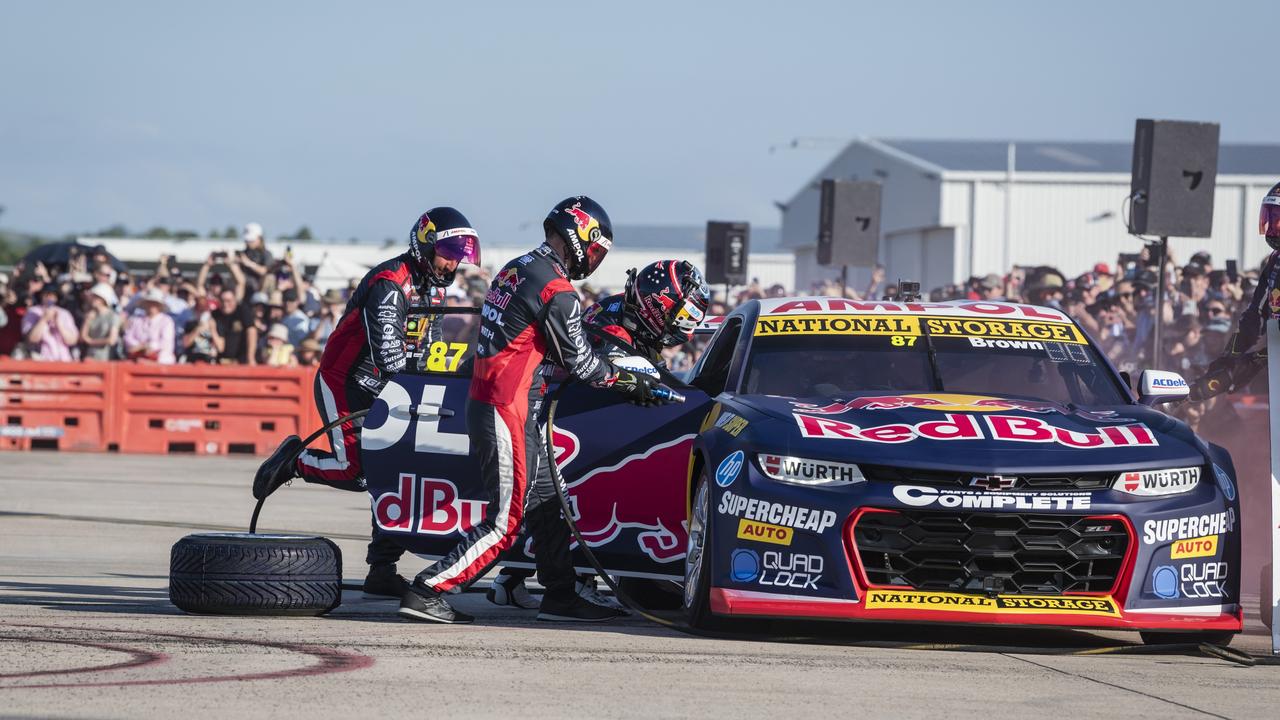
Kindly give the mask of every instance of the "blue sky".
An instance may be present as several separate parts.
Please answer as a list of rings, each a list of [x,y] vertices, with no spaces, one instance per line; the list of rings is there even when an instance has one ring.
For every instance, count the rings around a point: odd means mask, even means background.
[[[1136,116],[1219,121],[1224,142],[1273,142],[1279,110],[1266,29],[1275,22],[1263,2],[789,2],[486,3],[34,2],[5,4],[0,17],[0,227],[58,235],[120,223],[139,230],[155,225],[198,230],[258,220],[272,237],[307,223],[320,238],[401,238],[421,211],[441,203],[462,208],[485,237],[537,239],[536,224],[551,204],[569,194],[589,193],[607,207],[616,224],[700,224],[711,217],[777,225],[773,201],[787,198],[840,147],[832,140],[770,154],[769,148],[798,137],[1130,139]]]

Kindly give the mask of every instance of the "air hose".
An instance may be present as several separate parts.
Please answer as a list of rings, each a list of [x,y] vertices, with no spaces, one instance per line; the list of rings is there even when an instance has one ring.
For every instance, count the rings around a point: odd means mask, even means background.
[[[361,418],[368,414],[370,410],[364,409],[341,417],[328,423],[302,440],[301,444],[296,452],[291,455],[288,462],[293,464],[309,444],[332,429],[350,420]],[[252,514],[248,532],[256,535],[256,528],[261,510],[268,496],[258,500]]]

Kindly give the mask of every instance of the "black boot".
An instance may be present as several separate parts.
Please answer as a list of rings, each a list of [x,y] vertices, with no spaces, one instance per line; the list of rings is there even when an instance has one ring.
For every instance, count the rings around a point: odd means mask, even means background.
[[[266,498],[282,485],[299,476],[296,470],[296,457],[302,446],[301,437],[290,434],[260,466],[255,476],[253,487],[253,497],[258,500]]]
[[[623,611],[596,605],[576,594],[566,595],[562,593],[553,594],[549,592],[544,593],[540,609],[536,619],[546,621],[569,622],[600,622],[612,620],[627,614]]]
[[[363,584],[362,590],[365,597],[403,598],[405,592],[409,590],[410,582],[396,572],[396,566],[392,564],[372,566]]]
[[[471,623],[475,617],[456,610],[444,599],[443,594],[421,584],[413,583],[402,597],[398,612],[400,616],[410,620],[451,624]]]

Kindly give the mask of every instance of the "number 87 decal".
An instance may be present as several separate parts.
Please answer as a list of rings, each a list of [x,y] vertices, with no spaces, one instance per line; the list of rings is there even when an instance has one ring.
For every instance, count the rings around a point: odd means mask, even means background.
[[[436,341],[429,346],[426,362],[426,369],[431,372],[455,372],[468,347],[467,343]]]

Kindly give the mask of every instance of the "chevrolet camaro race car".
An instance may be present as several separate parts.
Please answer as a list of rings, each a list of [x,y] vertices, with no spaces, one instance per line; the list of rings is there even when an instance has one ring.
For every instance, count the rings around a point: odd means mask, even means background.
[[[582,538],[612,575],[678,584],[689,624],[705,627],[733,618],[794,618],[1137,629],[1148,642],[1225,641],[1242,627],[1238,597],[1240,538],[1234,467],[1226,451],[1197,437],[1186,425],[1150,406],[1187,395],[1186,383],[1174,373],[1145,371],[1136,394],[1073,320],[1053,309],[996,302],[863,302],[833,298],[784,298],[748,302],[723,319],[686,384],[666,376],[688,402],[648,409],[627,404],[614,394],[572,385],[560,392],[552,444]],[[422,556],[438,556],[480,518],[485,500],[469,454],[463,414],[469,380],[466,342],[419,348],[421,371],[398,374],[384,389],[366,420],[361,441],[376,526]],[[530,545],[522,541],[508,564],[530,563]]]

